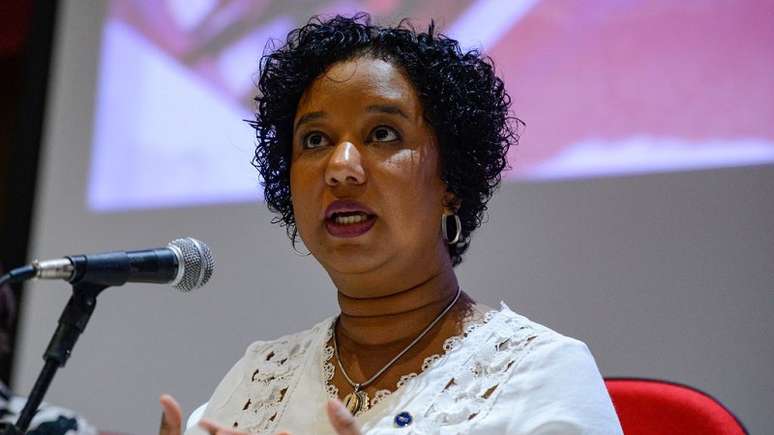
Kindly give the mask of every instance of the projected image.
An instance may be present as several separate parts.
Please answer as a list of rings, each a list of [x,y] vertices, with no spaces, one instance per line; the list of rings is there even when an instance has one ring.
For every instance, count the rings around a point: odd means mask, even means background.
[[[725,1],[680,2],[656,0],[539,1],[535,0],[313,1],[223,0],[111,0],[104,24],[98,76],[92,159],[88,190],[89,208],[101,212],[260,200],[259,176],[250,163],[256,139],[246,120],[252,118],[254,88],[260,55],[269,39],[280,39],[313,14],[370,12],[377,23],[393,23],[396,17],[411,17],[420,29],[433,17],[443,33],[461,41],[465,48],[481,48],[492,57],[512,96],[514,113],[526,122],[519,146],[512,149],[507,180],[531,180],[585,177],[769,163],[774,161],[774,76],[774,26],[770,26],[771,1],[747,1],[730,8]]]

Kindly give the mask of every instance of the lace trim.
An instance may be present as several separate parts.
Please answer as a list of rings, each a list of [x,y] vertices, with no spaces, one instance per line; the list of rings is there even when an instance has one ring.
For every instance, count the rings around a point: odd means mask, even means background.
[[[447,355],[460,347],[465,338],[477,329],[489,322],[500,311],[496,310],[491,310],[484,314],[481,320],[468,322],[463,328],[463,333],[458,335],[451,336],[445,340],[442,347],[445,353],[441,354],[434,354],[424,359],[420,372],[418,373],[413,372],[400,377],[396,388],[400,388],[409,381],[430,368]]]
[[[292,393],[298,381],[297,372],[305,360],[304,356],[313,343],[312,337],[317,336],[314,330],[302,340],[293,336],[273,342],[269,346],[259,347],[253,350],[255,357],[253,365],[248,370],[249,381],[246,386],[246,399],[244,403],[235,403],[242,411],[231,425],[234,429],[251,433],[258,433],[271,432],[284,413],[288,398]]]
[[[373,399],[371,399],[371,406],[374,406],[392,394],[391,390],[383,389],[375,392],[374,395]]]
[[[430,432],[437,432],[440,427],[445,427],[457,433],[466,433],[472,430],[472,426],[491,411],[501,390],[500,385],[507,381],[513,367],[519,363],[530,351],[533,347],[528,347],[529,343],[538,336],[538,330],[522,317],[513,313],[507,312],[502,316],[498,317],[494,326],[486,331],[486,336],[478,335],[475,339],[484,341],[488,344],[474,352],[457,366],[449,368],[448,382],[435,393],[422,414],[426,417],[419,420],[416,429],[419,433]],[[489,312],[480,323],[464,328],[467,337],[481,326],[492,321],[498,312]]]
[[[396,385],[397,389],[401,388],[404,385],[410,380],[418,376],[418,374],[413,372],[406,375],[401,376]]]
[[[419,374],[414,372],[401,376],[397,382],[395,390],[391,391],[386,389],[377,391],[371,399],[369,405],[363,408],[357,415],[361,415],[418,376],[437,364],[441,360],[446,358],[452,352],[461,347],[463,341],[475,330],[488,323],[498,314],[502,312],[503,307],[499,310],[491,310],[485,313],[481,319],[467,322],[463,328],[463,332],[458,335],[451,336],[445,340],[442,347],[444,351],[443,354],[434,354],[424,359]],[[333,356],[333,347],[327,344],[332,340],[334,331],[335,322],[331,322],[324,339],[323,344],[323,349],[321,361],[321,376],[325,383],[326,390],[331,398],[338,398],[338,388],[330,382],[335,372],[335,366],[330,360]],[[328,367],[333,368],[330,372]],[[478,374],[482,371],[479,369]]]
[[[335,370],[335,366],[330,360],[334,354],[334,348],[326,343],[329,343],[333,337],[333,328],[328,326],[324,340],[324,347],[321,356],[321,377],[324,381],[327,393],[330,399],[337,399],[339,391],[337,387],[330,382],[334,376]]]
[[[283,410],[281,405],[290,387],[290,379],[293,373],[290,353],[282,346],[273,346],[261,359],[261,363],[253,372],[251,379],[251,386],[247,399],[242,408],[243,412],[241,418],[233,423],[232,427],[253,432],[259,432],[268,430],[281,414]]]

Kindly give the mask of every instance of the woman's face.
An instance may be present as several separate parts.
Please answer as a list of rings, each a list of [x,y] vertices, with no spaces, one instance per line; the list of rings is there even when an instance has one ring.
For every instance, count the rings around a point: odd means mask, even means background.
[[[336,276],[377,273],[399,286],[437,265],[449,259],[439,231],[446,189],[440,178],[439,156],[434,133],[424,119],[421,103],[413,87],[401,70],[385,60],[362,57],[335,64],[310,85],[301,99],[295,116],[291,170],[291,187],[293,207],[298,230],[306,246],[336,280]]]

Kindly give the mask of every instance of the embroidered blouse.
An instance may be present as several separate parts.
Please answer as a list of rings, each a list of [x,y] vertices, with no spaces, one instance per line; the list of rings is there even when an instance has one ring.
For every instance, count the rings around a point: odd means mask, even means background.
[[[374,434],[571,434],[622,434],[620,424],[594,359],[584,343],[565,336],[515,313],[502,303],[501,310],[488,312],[483,320],[466,326],[462,335],[449,338],[444,344],[444,354],[426,358],[420,373],[403,376],[394,392],[382,391],[375,395],[369,408],[356,416],[363,433]],[[328,382],[333,377],[332,348],[328,345],[334,318],[329,318],[308,330],[269,341],[254,342],[220,383],[204,410],[203,415],[220,423],[250,433],[271,434],[284,429],[296,435],[333,433],[323,406],[329,397],[336,397],[336,388]],[[194,424],[201,415],[192,415],[185,435],[201,435],[205,433]]]

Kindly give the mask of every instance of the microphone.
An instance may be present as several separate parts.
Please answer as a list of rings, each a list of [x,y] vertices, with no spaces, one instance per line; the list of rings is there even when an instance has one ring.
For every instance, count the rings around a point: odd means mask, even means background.
[[[42,261],[34,260],[31,266],[34,271],[33,278],[44,279],[63,279],[73,284],[86,283],[108,286],[119,286],[129,282],[169,284],[184,292],[200,287],[207,283],[213,274],[215,266],[214,257],[206,244],[194,238],[189,237],[173,240],[164,248],[130,251],[119,251],[95,254],[67,256],[62,258]]]

